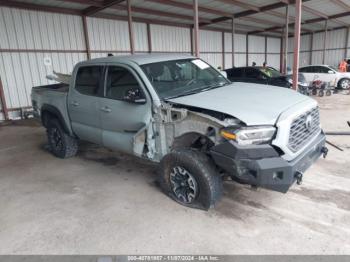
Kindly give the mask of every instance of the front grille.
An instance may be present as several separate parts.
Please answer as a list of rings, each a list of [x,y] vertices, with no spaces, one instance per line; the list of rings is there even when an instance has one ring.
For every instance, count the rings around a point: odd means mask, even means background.
[[[293,121],[290,128],[290,132],[288,144],[288,148],[293,152],[297,152],[307,144],[313,137],[319,133],[320,129],[320,122],[319,111],[318,107],[316,107],[300,115],[295,119]]]

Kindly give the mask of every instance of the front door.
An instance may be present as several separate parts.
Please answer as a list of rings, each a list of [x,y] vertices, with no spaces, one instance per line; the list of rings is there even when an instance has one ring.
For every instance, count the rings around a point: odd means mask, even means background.
[[[139,78],[136,73],[126,66],[121,65],[119,66],[111,66],[107,67],[105,79],[105,91],[104,97],[101,101],[101,112],[102,138],[104,146],[113,149],[133,154],[141,154],[140,150],[142,149],[146,139],[146,128],[150,122],[152,114],[151,109],[151,102],[149,97]],[[131,91],[131,93],[139,92],[142,103],[134,103],[125,99]]]
[[[78,69],[75,82],[74,87],[70,89],[68,97],[68,102],[69,114],[74,132],[80,139],[96,143],[101,145],[102,139],[100,113],[100,101],[103,94],[103,74],[104,66],[83,66]]]

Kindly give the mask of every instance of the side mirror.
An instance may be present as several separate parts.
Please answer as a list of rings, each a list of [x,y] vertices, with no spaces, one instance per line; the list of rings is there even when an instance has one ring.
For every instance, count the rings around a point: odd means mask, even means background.
[[[329,69],[328,74],[334,74],[334,71],[330,70]]]
[[[142,92],[139,88],[131,88],[127,90],[126,90],[125,94],[123,98],[123,100],[130,103],[141,104],[145,104],[146,102],[146,100]]]

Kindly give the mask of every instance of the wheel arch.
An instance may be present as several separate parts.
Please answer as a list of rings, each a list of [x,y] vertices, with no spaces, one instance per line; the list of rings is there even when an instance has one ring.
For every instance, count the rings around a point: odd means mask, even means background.
[[[197,132],[189,132],[182,134],[179,136],[175,137],[172,143],[171,148],[173,150],[183,149],[190,148],[202,149],[203,147],[206,148],[210,147],[214,145],[214,142],[207,136],[201,133]]]
[[[340,78],[337,82],[337,86],[338,88],[341,86],[339,86],[341,82],[341,81],[345,80],[349,80],[350,82],[350,77],[344,77]]]
[[[47,128],[49,119],[51,118],[55,118],[58,119],[64,130],[66,132],[69,134],[71,134],[71,133],[60,111],[54,106],[46,104],[44,104],[41,108],[41,121],[43,125],[43,126]]]

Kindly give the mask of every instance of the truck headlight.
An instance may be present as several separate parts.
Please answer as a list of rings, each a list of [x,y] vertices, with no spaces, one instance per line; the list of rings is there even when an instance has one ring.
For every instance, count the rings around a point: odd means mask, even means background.
[[[223,128],[220,132],[221,136],[229,140],[233,140],[237,142],[238,144],[243,145],[258,144],[262,144],[270,142],[273,138],[275,134],[276,130],[276,128],[271,126],[257,126],[255,127],[243,127],[238,129],[235,127],[231,127]]]

